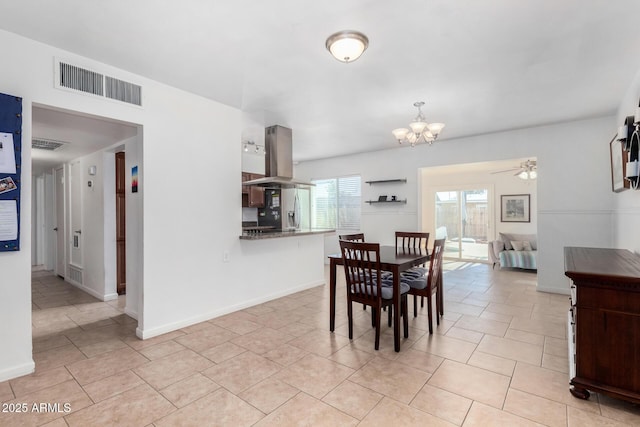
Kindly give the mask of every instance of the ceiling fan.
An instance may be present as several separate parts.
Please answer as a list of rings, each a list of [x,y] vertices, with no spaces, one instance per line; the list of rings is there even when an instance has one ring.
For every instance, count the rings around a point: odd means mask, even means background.
[[[524,162],[520,163],[520,165],[516,167],[510,169],[499,171],[491,172],[491,174],[503,173],[515,171],[517,172],[513,175],[525,180],[532,180],[537,178],[537,161],[533,160],[527,160]]]

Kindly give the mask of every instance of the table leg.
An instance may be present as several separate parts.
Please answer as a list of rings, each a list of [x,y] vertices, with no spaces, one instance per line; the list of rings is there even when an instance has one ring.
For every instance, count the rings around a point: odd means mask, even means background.
[[[337,262],[333,257],[330,260],[330,331],[333,332],[335,328],[335,311],[336,289],[336,274]]]
[[[396,352],[400,352],[400,324],[401,306],[400,283],[400,275],[399,270],[396,266],[393,270],[393,293],[394,327],[394,348]]]

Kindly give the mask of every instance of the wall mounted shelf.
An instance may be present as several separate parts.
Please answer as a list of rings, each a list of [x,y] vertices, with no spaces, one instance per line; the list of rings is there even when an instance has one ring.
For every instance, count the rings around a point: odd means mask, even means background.
[[[398,179],[378,180],[366,181],[364,182],[370,185],[376,184],[391,183],[406,183],[407,181],[407,179],[405,178],[403,179]]]
[[[406,198],[405,200],[392,200],[382,201],[378,201],[368,200],[364,202],[366,203],[372,204],[385,203],[399,203],[406,204],[407,202]]]

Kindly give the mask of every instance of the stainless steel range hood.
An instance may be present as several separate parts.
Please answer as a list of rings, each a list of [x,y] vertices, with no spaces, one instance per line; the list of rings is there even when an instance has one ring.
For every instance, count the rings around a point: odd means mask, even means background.
[[[265,128],[265,177],[258,179],[244,182],[243,185],[250,185],[275,188],[304,188],[316,185],[314,184],[298,180],[293,177],[292,144],[292,130],[283,126],[276,125]]]

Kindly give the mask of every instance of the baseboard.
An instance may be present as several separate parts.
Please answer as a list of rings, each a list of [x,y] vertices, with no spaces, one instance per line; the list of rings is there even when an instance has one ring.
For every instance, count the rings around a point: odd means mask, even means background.
[[[537,291],[542,292],[558,294],[565,295],[570,295],[570,289],[552,288],[542,287],[538,285],[536,288]]]
[[[80,289],[89,294],[102,301],[109,301],[114,300],[118,298],[118,294],[116,293],[104,294],[104,295],[73,280],[68,278],[64,279],[69,283],[75,287]]]
[[[263,303],[324,284],[325,279],[305,284],[297,287],[267,295],[263,297],[250,300],[232,306],[226,307],[176,322],[163,325],[148,329],[136,328],[136,335],[140,338],[144,340],[183,328],[219,317],[227,314]]]
[[[33,373],[35,370],[35,364],[32,359],[30,362],[14,367],[6,369],[0,371],[0,382],[6,381],[15,378]]]
[[[134,320],[138,320],[138,313],[130,309],[129,307],[125,306],[124,313],[130,317],[136,319]]]

